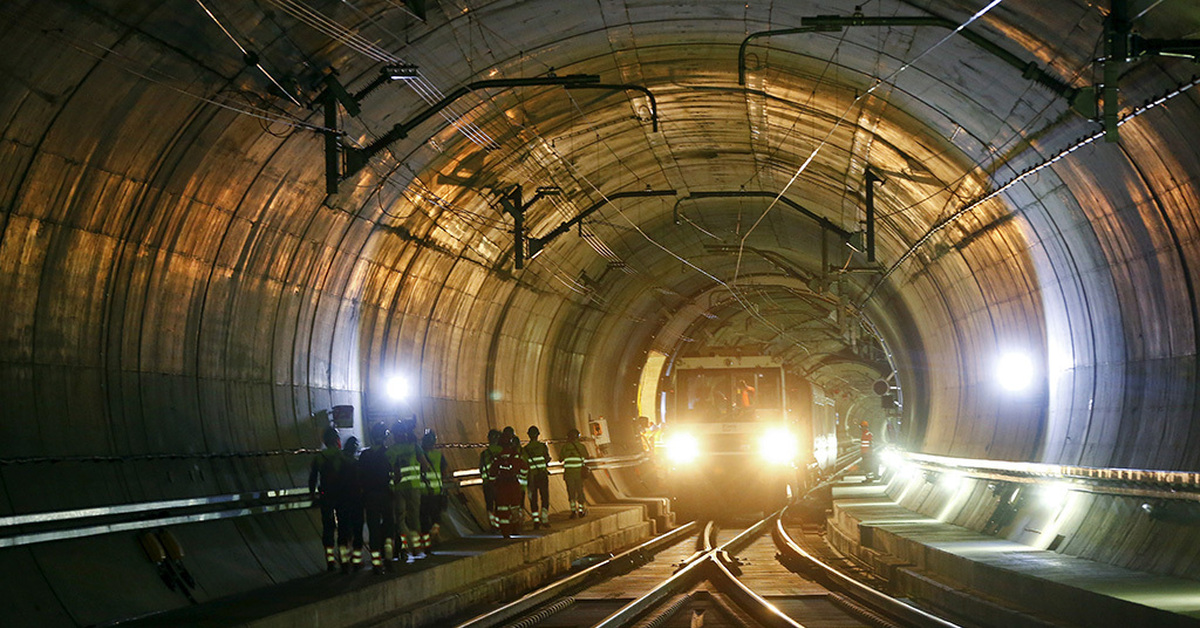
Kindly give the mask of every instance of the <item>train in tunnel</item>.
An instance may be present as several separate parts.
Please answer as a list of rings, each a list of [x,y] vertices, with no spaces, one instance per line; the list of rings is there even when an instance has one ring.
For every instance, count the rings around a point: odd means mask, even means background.
[[[708,356],[678,358],[664,378],[666,410],[654,456],[675,509],[683,517],[711,518],[722,515],[770,511],[780,507],[833,465],[838,452],[834,403],[816,383],[787,371],[779,358],[771,356]]]

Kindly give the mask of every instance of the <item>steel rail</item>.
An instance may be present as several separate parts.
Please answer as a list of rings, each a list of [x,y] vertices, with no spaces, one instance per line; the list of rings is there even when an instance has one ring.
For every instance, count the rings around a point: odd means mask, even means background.
[[[734,599],[737,603],[739,608],[747,612],[757,621],[766,626],[786,628],[803,628],[803,626],[783,613],[774,605],[757,594],[738,579],[722,561],[716,560],[708,560],[706,566],[710,573],[710,580],[720,589]]]
[[[695,531],[696,523],[693,521],[676,528],[611,558],[537,590],[499,608],[458,625],[458,628],[488,628],[502,624],[517,616],[551,603],[554,599],[567,595],[569,591],[586,586],[589,580],[606,576],[610,570],[632,562],[648,553],[654,554]]]
[[[671,576],[640,597],[630,602],[597,624],[595,628],[615,628],[628,626],[650,611],[676,595],[680,595],[703,577],[710,563],[720,564],[718,557],[721,552],[736,553],[750,544],[773,521],[777,519],[780,513],[776,512],[748,528],[727,542],[711,549],[693,560]],[[777,614],[792,623],[770,625],[785,625],[791,628],[803,628],[774,609]],[[763,600],[769,607],[775,608]],[[770,613],[764,612],[764,617]]]
[[[958,625],[947,621],[868,586],[844,574],[813,556],[798,545],[787,533],[780,516],[772,532],[775,542],[781,553],[780,560],[785,566],[794,571],[804,571],[804,576],[812,578],[829,589],[838,591],[871,608],[919,627],[946,628],[960,628]]]

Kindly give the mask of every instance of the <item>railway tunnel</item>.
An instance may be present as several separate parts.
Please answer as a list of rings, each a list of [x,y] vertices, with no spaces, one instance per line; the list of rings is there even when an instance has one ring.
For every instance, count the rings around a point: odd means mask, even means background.
[[[0,5],[1,68],[0,357],[0,515],[15,516],[304,486],[309,459],[286,452],[320,444],[314,414],[340,404],[355,406],[354,435],[372,419],[411,414],[449,443],[479,443],[491,427],[537,425],[554,438],[607,416],[615,449],[631,444],[644,373],[674,356],[737,351],[775,356],[831,394],[844,426],[868,419],[910,451],[972,459],[1183,472],[1200,470],[1197,302],[1192,272],[1200,262],[1197,49],[1200,7],[1183,1],[955,0],[824,2],[397,0],[12,1]],[[41,625],[107,623],[186,603],[162,588],[131,536],[113,534],[4,548],[0,580],[17,618]],[[311,516],[279,513],[177,528],[212,598],[301,577],[320,568]],[[1061,552],[1148,573],[1195,579],[1196,515],[1154,520],[1132,502],[1097,496],[1063,533]],[[1017,355],[1028,385],[1013,391],[997,367]],[[408,379],[414,395],[398,402],[384,393],[397,375]],[[455,468],[475,465],[476,449],[449,449]],[[983,488],[958,507],[992,499]],[[891,407],[872,388],[882,379]]]

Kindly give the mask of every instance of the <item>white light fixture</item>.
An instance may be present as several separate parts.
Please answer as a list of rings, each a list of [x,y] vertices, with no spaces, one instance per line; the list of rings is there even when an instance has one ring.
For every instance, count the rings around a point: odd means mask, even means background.
[[[412,393],[412,388],[408,379],[401,375],[397,375],[388,379],[385,384],[385,390],[389,398],[397,402],[407,400]]]
[[[1034,364],[1028,356],[1022,353],[1011,352],[1003,355],[997,362],[995,373],[998,382],[1003,389],[1012,392],[1019,392],[1029,387],[1034,382]]]
[[[383,73],[393,81],[406,80],[415,80],[420,78],[419,69],[416,65],[410,64],[389,65],[383,69]]]

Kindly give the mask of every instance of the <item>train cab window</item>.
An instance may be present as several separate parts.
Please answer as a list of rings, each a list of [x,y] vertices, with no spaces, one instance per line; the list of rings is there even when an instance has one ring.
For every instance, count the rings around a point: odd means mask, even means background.
[[[713,372],[696,372],[688,373],[684,379],[682,389],[687,405],[688,414],[697,419],[704,420],[722,420],[731,410],[731,399],[732,395],[728,374],[724,372],[715,371]]]

